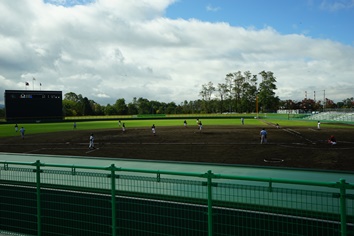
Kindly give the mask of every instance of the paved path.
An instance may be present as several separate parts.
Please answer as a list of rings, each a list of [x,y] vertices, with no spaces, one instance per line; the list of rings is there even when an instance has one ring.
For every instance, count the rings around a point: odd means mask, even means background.
[[[230,165],[225,165],[198,163],[187,163],[175,162],[157,161],[135,160],[126,159],[108,158],[77,157],[30,154],[16,154],[0,153],[0,161],[34,162],[38,160],[45,163],[56,164],[63,164],[89,166],[102,166],[107,167],[113,164],[117,167],[133,169],[154,170],[181,172],[204,173],[210,170],[215,174],[233,175],[240,176],[279,179],[328,182],[337,182],[341,179],[345,179],[349,183],[354,184],[354,172],[327,171],[317,170],[308,170],[294,169],[276,168],[254,167]]]

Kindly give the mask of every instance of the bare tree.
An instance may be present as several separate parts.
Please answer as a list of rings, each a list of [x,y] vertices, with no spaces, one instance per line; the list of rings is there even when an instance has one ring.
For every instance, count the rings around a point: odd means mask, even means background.
[[[229,91],[228,86],[227,84],[222,83],[218,83],[218,86],[217,91],[219,92],[220,100],[220,112],[222,113],[224,110],[224,100],[226,96],[228,96]]]
[[[202,87],[202,91],[200,91],[200,95],[201,95],[204,102],[204,104],[206,112],[209,112],[209,105],[213,92],[216,90],[212,82],[207,83],[209,84],[203,84]]]

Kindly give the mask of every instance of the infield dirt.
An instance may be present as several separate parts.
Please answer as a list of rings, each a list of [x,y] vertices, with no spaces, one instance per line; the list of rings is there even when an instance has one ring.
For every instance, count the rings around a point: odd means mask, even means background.
[[[287,168],[298,168],[336,170],[354,171],[354,140],[353,129],[340,128],[336,129],[321,129],[298,127],[282,127],[278,129],[272,124],[267,124],[263,127],[268,131],[268,144],[260,144],[259,133],[262,127],[248,126],[204,126],[202,131],[198,131],[197,126],[182,127],[156,127],[156,137],[152,133],[150,127],[142,128],[128,128],[124,134],[119,127],[106,130],[75,130],[56,133],[34,134],[27,134],[23,140],[18,133],[11,137],[0,138],[0,152],[44,154],[75,156],[106,157],[116,158],[137,159],[189,162],[217,163],[239,165],[271,166]],[[94,133],[95,141],[95,150],[88,149],[90,133]],[[334,135],[337,139],[337,145],[328,145],[327,140],[330,135]]]

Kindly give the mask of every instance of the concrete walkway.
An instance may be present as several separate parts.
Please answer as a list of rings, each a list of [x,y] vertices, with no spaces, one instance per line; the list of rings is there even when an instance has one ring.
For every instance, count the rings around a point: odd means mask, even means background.
[[[354,172],[327,171],[294,169],[257,167],[230,165],[225,165],[198,163],[167,162],[161,161],[153,161],[110,158],[98,158],[88,157],[66,156],[41,155],[35,154],[18,154],[0,153],[0,161],[34,162],[38,160],[45,163],[56,164],[78,165],[83,166],[96,166],[107,167],[113,164],[117,167],[133,169],[152,170],[179,172],[204,173],[208,172],[210,170],[215,174],[233,175],[247,177],[256,177],[278,179],[309,181],[332,182],[337,182],[341,179],[345,179],[347,183],[354,184]]]

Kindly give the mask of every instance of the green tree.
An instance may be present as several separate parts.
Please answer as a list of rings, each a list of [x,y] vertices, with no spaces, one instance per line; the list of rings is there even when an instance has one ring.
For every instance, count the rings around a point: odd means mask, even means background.
[[[0,118],[5,118],[5,108],[1,108],[3,109],[0,109]]]
[[[337,102],[337,104],[336,104],[338,108],[344,108],[344,103],[342,102]]]
[[[148,99],[142,98],[140,97],[137,101],[138,114],[150,114],[151,110],[151,105]]]
[[[129,114],[127,115],[134,115],[138,114],[138,108],[137,99],[135,96],[132,101],[133,102],[128,103],[127,107],[128,109],[127,113]]]
[[[79,116],[83,115],[83,106],[84,106],[83,102],[83,98],[81,94],[78,95],[73,92],[69,92],[64,95],[63,104],[63,109],[64,115],[68,116],[72,115],[75,116]]]
[[[166,114],[166,110],[167,104],[163,102],[161,103],[159,103],[158,108],[156,112],[158,114]]]
[[[209,112],[212,113],[221,113],[220,106],[220,101],[217,99],[211,99],[209,102]]]
[[[104,115],[104,111],[105,107],[93,101],[91,103],[91,100],[90,100],[92,108],[93,108],[94,115]]]
[[[134,115],[138,114],[138,110],[135,104],[131,103],[129,103],[127,107],[128,111],[127,109],[127,114],[130,115]]]
[[[352,96],[351,98],[347,98],[341,102],[343,102],[343,108],[353,108],[354,106],[354,99]]]
[[[77,106],[75,102],[73,101],[64,99],[62,102],[62,104],[64,116],[76,116],[78,115],[76,110],[76,106]]]
[[[252,75],[249,71],[245,71],[244,74],[245,82],[243,86],[243,95],[241,99],[241,111],[244,112],[255,112],[256,101],[257,89],[257,77],[256,75]]]
[[[150,110],[150,114],[156,114],[160,113],[161,103],[157,101],[150,101],[150,108],[151,106]]]
[[[224,100],[227,99],[228,94],[229,92],[227,84],[223,83],[218,83],[217,91],[219,92],[220,100],[220,113],[223,113],[224,111]]]
[[[262,78],[262,82],[259,84],[258,97],[259,104],[262,112],[266,112],[273,111],[277,110],[277,109],[279,102],[279,98],[275,96],[275,92],[274,92],[277,88],[275,82],[276,84],[276,79],[274,76],[273,72],[268,71],[268,72],[263,71],[258,74],[260,74]]]
[[[183,107],[181,105],[177,105],[176,109],[175,110],[175,114],[183,114]]]
[[[180,104],[180,105],[182,109],[182,114],[190,114],[191,112],[191,108],[187,100],[183,100],[185,101]]]
[[[113,106],[115,110],[117,115],[126,115],[128,112],[128,108],[125,102],[125,99],[123,98],[116,100],[115,104]]]
[[[233,87],[234,81],[234,74],[232,73],[228,73],[225,78],[225,83],[227,86],[228,94],[227,92],[227,97],[226,102],[227,100],[227,105],[229,112],[233,112],[234,110],[234,106],[233,102],[234,96],[234,85]]]
[[[245,78],[240,71],[233,73],[234,77],[234,85],[233,89],[235,97],[235,104],[236,112],[242,112],[241,105],[241,98],[242,98],[244,94],[245,82]]]
[[[176,114],[176,109],[177,105],[173,102],[171,102],[167,104],[166,110],[166,114]]]
[[[116,112],[113,106],[109,104],[107,104],[104,110],[104,114],[107,115],[115,115],[116,113]]]
[[[93,108],[92,110],[91,104],[87,97],[84,97],[81,105],[82,111],[82,115],[87,116],[94,115]]]
[[[80,100],[79,94],[78,96],[77,94],[73,92],[68,92],[70,93],[66,93],[64,96],[64,100],[74,101],[75,102],[79,102]]]

